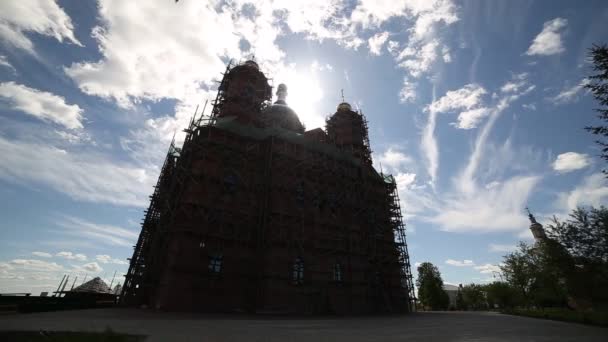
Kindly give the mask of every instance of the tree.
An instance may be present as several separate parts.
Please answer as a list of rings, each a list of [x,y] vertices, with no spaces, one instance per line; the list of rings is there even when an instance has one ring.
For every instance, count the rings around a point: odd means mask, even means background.
[[[485,285],[484,289],[486,293],[486,298],[489,308],[498,308],[503,309],[508,308],[512,308],[520,304],[521,300],[517,292],[509,283],[501,281],[495,281],[495,282]]]
[[[479,310],[487,308],[487,304],[485,298],[485,291],[481,285],[474,284],[464,285],[461,290],[465,308],[467,310]]]
[[[545,243],[532,246],[520,242],[519,249],[505,256],[501,269],[506,282],[516,290],[517,294],[521,297],[523,304],[530,306],[563,306],[566,302],[566,298],[564,278],[559,267],[548,255]]]
[[[578,208],[572,211],[568,220],[560,221],[554,217],[551,224],[547,226],[548,243],[544,247],[546,253],[554,267],[560,271],[566,283],[568,295],[580,306],[583,301],[587,301],[598,304],[603,303],[608,303],[608,295],[605,290],[608,286],[608,208],[602,206],[598,208]]]
[[[593,70],[597,73],[589,77],[589,83],[584,86],[591,91],[595,99],[599,102],[600,107],[595,110],[599,113],[598,117],[605,122],[608,122],[608,45],[596,45],[594,44],[590,50],[589,54],[593,64]],[[589,126],[584,128],[594,134],[604,137],[608,137],[608,127],[600,125],[601,126]],[[604,160],[608,161],[608,144],[607,142],[600,140],[595,141],[601,146],[602,155],[601,155]],[[608,174],[608,170],[604,170],[604,174]]]
[[[443,281],[439,271],[436,266],[429,262],[424,262],[417,268],[418,272],[418,276],[416,283],[418,290],[418,297],[422,305],[433,310],[444,310],[448,308],[449,304],[449,299],[448,295],[443,288]]]

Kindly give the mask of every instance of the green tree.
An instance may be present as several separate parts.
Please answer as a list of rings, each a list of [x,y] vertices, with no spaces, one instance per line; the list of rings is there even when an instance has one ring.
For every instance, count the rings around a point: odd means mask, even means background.
[[[481,310],[487,308],[487,304],[485,298],[485,292],[483,286],[475,284],[470,284],[463,286],[461,291],[466,310]]]
[[[485,285],[484,289],[486,293],[486,297],[488,305],[491,309],[496,308],[504,309],[507,308],[512,308],[520,304],[521,300],[519,295],[515,289],[508,283],[503,281],[495,281],[495,282]]]
[[[596,304],[608,304],[608,295],[605,290],[608,286],[608,208],[603,207],[597,208],[578,208],[572,211],[567,221],[560,221],[554,217],[551,224],[547,225],[547,234],[550,238],[544,246],[545,251],[555,269],[559,270],[566,284],[568,295],[576,302],[589,301]]]
[[[563,274],[556,263],[549,257],[544,243],[531,246],[520,242],[519,249],[505,256],[501,269],[506,282],[515,289],[518,295],[522,298],[522,303],[528,306],[561,306],[566,304],[566,291]]]
[[[596,109],[599,118],[604,122],[608,122],[608,46],[604,44],[605,45],[593,45],[589,54],[593,64],[593,69],[596,73],[588,78],[589,82],[585,87],[591,91],[594,97],[599,102],[600,107]],[[585,129],[596,135],[603,137],[608,137],[608,127],[604,125],[600,125],[598,126],[589,126]],[[600,140],[595,141],[601,146],[602,154],[602,158],[608,162],[608,144],[607,142]],[[608,174],[608,170],[604,170],[604,173]]]
[[[420,302],[425,308],[429,308],[432,310],[444,310],[448,308],[449,304],[449,299],[448,295],[443,288],[443,281],[439,271],[436,266],[429,262],[424,262],[417,268],[418,272],[418,276],[416,283],[418,290],[418,298]]]

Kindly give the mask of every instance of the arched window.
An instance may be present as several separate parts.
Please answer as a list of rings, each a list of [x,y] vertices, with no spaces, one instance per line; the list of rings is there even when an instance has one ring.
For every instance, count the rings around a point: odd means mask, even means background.
[[[342,282],[343,281],[343,277],[342,266],[340,263],[335,263],[334,266],[334,274],[333,272],[334,277],[334,281],[338,282]]]
[[[292,283],[295,285],[300,285],[303,283],[304,277],[304,262],[302,258],[301,257],[297,257],[294,262],[292,268]]]
[[[208,268],[210,273],[213,273],[218,274],[221,272],[222,268],[223,256],[220,254],[216,254],[214,255],[210,255],[209,258],[209,263]]]

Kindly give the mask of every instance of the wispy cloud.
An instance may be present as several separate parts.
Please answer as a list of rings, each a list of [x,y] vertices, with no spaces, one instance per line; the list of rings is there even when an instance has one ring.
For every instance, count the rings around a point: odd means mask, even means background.
[[[39,257],[48,258],[52,258],[53,255],[49,253],[37,251],[35,251],[31,254]]]
[[[70,105],[66,103],[64,98],[48,92],[42,91],[12,82],[0,83],[0,98],[4,98],[9,104],[12,109],[17,110],[45,121],[50,121],[70,129],[75,129],[82,128],[82,114],[83,110],[77,105]]]
[[[490,244],[487,249],[491,252],[506,253],[514,251],[517,247],[516,245],[496,244]]]
[[[88,239],[92,239],[100,243],[108,245],[125,246],[125,247],[133,245],[138,236],[138,232],[111,225],[95,223],[71,216],[64,216],[56,222],[57,224],[65,229],[60,232],[62,233],[72,235],[85,237]]]
[[[3,157],[3,161],[0,165],[0,179],[13,183],[21,183],[47,186],[58,192],[66,194],[75,199],[91,202],[101,202],[129,206],[145,206],[148,202],[147,198],[155,181],[151,172],[145,169],[122,163],[116,163],[101,155],[86,153],[73,153],[46,145],[7,140],[0,136],[0,153]]]
[[[585,78],[579,83],[573,86],[564,88],[560,93],[548,99],[552,104],[558,105],[570,103],[575,102],[578,98],[579,93],[583,90],[586,85],[589,84],[589,80]]]
[[[73,25],[70,18],[58,4],[54,1],[31,1],[26,5],[20,2],[6,1],[0,2],[0,37],[2,37],[5,43],[17,48],[25,50],[31,53],[35,53],[33,44],[26,34],[28,32],[33,32],[54,38],[61,42],[67,40],[77,45],[83,46],[74,36]]]
[[[452,266],[461,267],[471,267],[475,265],[475,263],[471,260],[464,260],[460,261],[458,260],[448,259],[444,262],[447,264]]]

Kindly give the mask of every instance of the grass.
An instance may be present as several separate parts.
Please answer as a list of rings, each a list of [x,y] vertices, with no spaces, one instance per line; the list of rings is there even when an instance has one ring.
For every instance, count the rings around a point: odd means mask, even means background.
[[[543,309],[513,309],[503,310],[502,313],[507,314],[531,317],[578,323],[601,326],[608,327],[608,311],[590,311],[582,312],[571,310],[564,308],[545,308]]]
[[[32,331],[0,331],[0,341],[31,342],[45,341],[46,342],[79,342],[83,341],[92,342],[137,342],[146,340],[144,336],[122,334],[113,332],[109,328],[106,331],[101,333],[81,332],[50,332],[42,331],[38,332]]]

